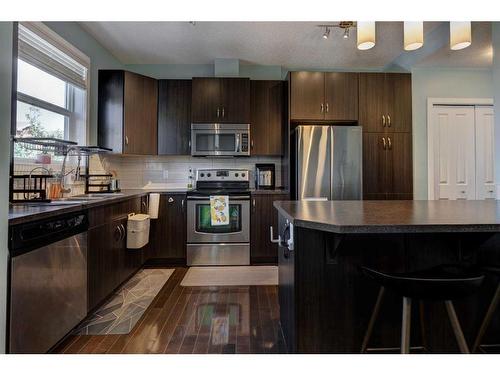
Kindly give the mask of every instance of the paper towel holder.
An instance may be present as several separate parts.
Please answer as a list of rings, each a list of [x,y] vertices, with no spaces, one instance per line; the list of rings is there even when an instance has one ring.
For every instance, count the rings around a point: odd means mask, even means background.
[[[159,193],[149,193],[148,198],[148,213],[151,219],[158,219],[159,212],[159,208],[161,196]]]

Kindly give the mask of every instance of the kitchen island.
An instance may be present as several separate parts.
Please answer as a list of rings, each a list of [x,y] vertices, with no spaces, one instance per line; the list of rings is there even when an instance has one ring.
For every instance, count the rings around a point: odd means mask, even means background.
[[[490,201],[283,201],[273,203],[279,214],[279,232],[282,239],[279,251],[279,279],[280,317],[289,351],[301,353],[359,353],[364,335],[378,292],[378,285],[362,275],[358,266],[366,266],[391,273],[417,270],[445,263],[485,264],[500,263],[500,202]],[[459,352],[444,307],[441,303],[425,302],[422,307],[415,303],[413,314],[411,344],[418,351],[424,350],[441,353]],[[401,325],[401,299],[390,293],[384,301],[369,344],[369,348],[384,348],[399,352]],[[479,294],[455,302],[458,316],[468,343],[472,343],[498,281],[487,278]],[[497,314],[482,342],[500,344],[500,320]]]

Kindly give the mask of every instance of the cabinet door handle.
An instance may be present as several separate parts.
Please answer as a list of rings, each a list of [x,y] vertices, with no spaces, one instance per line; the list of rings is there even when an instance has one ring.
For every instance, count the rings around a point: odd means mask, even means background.
[[[324,105],[322,102],[320,106],[321,113],[325,112],[324,111]]]
[[[119,224],[117,227],[116,225],[115,232],[115,241],[117,241],[117,242],[121,240],[123,235],[121,226]],[[116,239],[116,234],[118,234],[118,239]]]
[[[225,109],[226,108],[222,107],[222,118],[226,117],[225,116]]]
[[[181,201],[181,208],[183,212],[184,210],[184,204],[185,200],[183,198]]]
[[[389,137],[387,138],[388,142],[388,149],[391,150],[392,150],[392,145],[391,138]]]
[[[122,229],[122,236],[121,240],[124,240],[126,236],[127,231],[126,230],[123,224],[120,224],[120,225]]]
[[[385,137],[382,137],[383,145],[383,149],[386,150],[387,146],[386,140]]]
[[[391,127],[391,119],[390,115],[387,115],[387,126],[390,127]]]
[[[174,202],[174,199],[171,197],[168,198],[168,203],[170,203]]]
[[[221,117],[220,116],[220,109],[218,106],[217,111],[217,118]]]
[[[189,139],[188,144],[189,149],[191,149],[191,139],[190,141]]]
[[[326,113],[330,112],[329,111],[329,103],[326,103]]]
[[[125,144],[128,145],[129,144],[129,140],[128,136],[125,136]]]
[[[252,138],[251,143],[251,147],[253,150],[254,146],[254,141]]]
[[[382,115],[382,122],[384,128],[386,125],[386,120],[385,115]]]

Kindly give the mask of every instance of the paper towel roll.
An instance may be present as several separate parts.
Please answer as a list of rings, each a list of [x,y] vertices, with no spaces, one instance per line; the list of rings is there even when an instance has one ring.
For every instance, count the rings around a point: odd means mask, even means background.
[[[151,219],[157,219],[158,217],[160,198],[160,194],[158,193],[150,193],[149,196],[149,209],[148,213]]]

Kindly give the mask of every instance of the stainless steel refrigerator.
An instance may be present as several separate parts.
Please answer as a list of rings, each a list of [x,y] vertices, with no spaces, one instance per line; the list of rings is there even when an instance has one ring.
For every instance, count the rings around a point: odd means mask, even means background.
[[[362,200],[362,128],[358,126],[324,126],[302,125],[295,129],[295,160],[296,184],[295,189],[296,199],[301,200],[307,199],[312,200]]]

